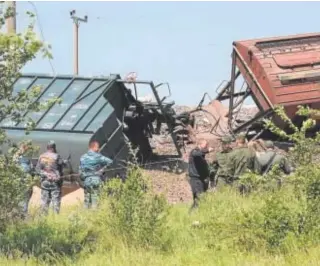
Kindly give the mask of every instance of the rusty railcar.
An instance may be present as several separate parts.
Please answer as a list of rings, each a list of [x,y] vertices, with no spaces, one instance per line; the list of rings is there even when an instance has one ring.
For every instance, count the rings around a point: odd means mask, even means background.
[[[217,95],[217,100],[229,100],[229,107],[228,120],[230,129],[236,133],[250,128],[255,122],[264,117],[272,117],[274,122],[281,128],[286,130],[286,126],[273,112],[275,106],[279,105],[284,106],[286,113],[293,122],[297,124],[302,123],[295,114],[299,105],[308,106],[315,109],[320,109],[320,33],[307,34],[269,38],[256,39],[233,42],[232,61],[231,79]],[[259,110],[256,116],[252,119],[240,125],[235,123],[234,115],[237,111],[239,107],[248,96],[251,96]],[[246,83],[246,88],[241,91],[237,91],[235,84],[237,78],[242,75]]]

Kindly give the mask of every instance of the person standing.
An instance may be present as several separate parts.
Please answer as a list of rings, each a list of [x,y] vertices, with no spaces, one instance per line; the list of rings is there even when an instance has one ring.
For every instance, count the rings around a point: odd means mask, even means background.
[[[212,178],[210,184],[210,188],[213,189],[217,188],[218,182],[225,184],[228,184],[232,178],[233,175],[232,170],[232,165],[231,165],[229,156],[232,151],[231,144],[233,140],[231,136],[225,136],[221,138],[221,151],[217,152],[215,160],[212,163],[212,173],[213,171]]]
[[[27,183],[28,181],[28,175],[33,175],[34,173],[34,168],[31,159],[28,155],[28,152],[29,148],[27,144],[21,144],[20,148],[14,158],[14,160],[22,170],[23,174],[22,180],[23,182],[22,186],[26,187],[25,188],[25,191],[23,196],[23,200],[21,204],[22,206],[22,212],[23,218],[26,218],[28,214],[28,209],[29,203],[33,193],[33,186]]]
[[[102,183],[102,179],[103,171],[105,167],[111,165],[114,161],[106,157],[99,153],[100,146],[98,142],[92,139],[89,144],[89,148],[88,152],[81,156],[80,161],[79,171],[80,177],[83,183],[84,193],[84,204],[85,208],[96,207],[99,194],[99,190]]]
[[[208,147],[208,142],[205,140],[200,140],[197,147],[190,152],[188,165],[188,169],[189,181],[191,188],[193,196],[193,204],[191,209],[198,207],[200,195],[208,190],[210,170],[209,172],[209,166],[204,156],[213,149]]]
[[[56,145],[54,141],[50,141],[47,145],[47,151],[40,155],[36,168],[37,173],[40,175],[41,181],[41,213],[48,213],[49,206],[52,201],[52,203],[54,212],[58,214],[60,211],[62,192],[62,186],[63,182],[62,175],[63,160],[56,150]]]
[[[236,138],[236,147],[235,147],[230,155],[230,159],[233,165],[233,171],[234,181],[238,180],[241,175],[248,169],[252,170],[254,169],[254,165],[255,153],[250,149],[249,148],[246,142],[246,139],[244,134],[239,134]]]

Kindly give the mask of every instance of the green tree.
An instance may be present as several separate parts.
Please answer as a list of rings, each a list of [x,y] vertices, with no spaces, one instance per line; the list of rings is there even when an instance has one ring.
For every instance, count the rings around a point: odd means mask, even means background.
[[[59,101],[57,98],[53,98],[48,101],[40,103],[35,101],[41,92],[43,88],[36,86],[28,90],[24,89],[17,92],[13,90],[13,82],[21,76],[20,72],[27,63],[34,59],[40,54],[44,58],[51,57],[48,46],[38,39],[34,31],[35,17],[32,13],[28,12],[29,20],[29,24],[26,28],[23,33],[11,34],[5,33],[4,26],[7,18],[15,15],[13,9],[9,8],[3,10],[0,16],[0,29],[3,29],[0,33],[0,70],[1,74],[0,81],[0,117],[1,121],[25,122],[27,124],[26,133],[33,129],[35,125],[34,121],[30,118],[23,117],[26,112],[38,112],[46,109]],[[1,211],[0,216],[0,234],[9,222],[14,222],[19,216],[19,207],[27,184],[20,169],[15,163],[13,158],[17,151],[17,147],[11,147],[12,143],[7,135],[5,130],[0,128],[0,141],[1,149],[9,151],[5,154],[3,152],[0,156],[0,207]]]

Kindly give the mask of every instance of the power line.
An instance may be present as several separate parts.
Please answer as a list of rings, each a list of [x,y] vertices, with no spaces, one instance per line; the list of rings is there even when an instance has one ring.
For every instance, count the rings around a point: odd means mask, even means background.
[[[43,42],[46,42],[44,35],[44,32],[41,24],[39,15],[37,9],[36,5],[31,1],[29,1],[27,2],[33,6],[37,19],[38,25],[38,26],[40,30],[40,32],[42,39]],[[52,60],[49,58],[48,58],[50,66],[51,66],[52,71],[54,75],[56,74],[55,69],[53,65]]]

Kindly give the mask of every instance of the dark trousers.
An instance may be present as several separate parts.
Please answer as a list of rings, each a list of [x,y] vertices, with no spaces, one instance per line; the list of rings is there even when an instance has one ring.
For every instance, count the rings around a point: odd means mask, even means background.
[[[193,202],[192,209],[195,208],[197,208],[199,204],[200,195],[208,190],[208,180],[204,180],[199,178],[191,177],[190,178],[189,182],[190,184],[193,196]]]

